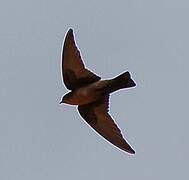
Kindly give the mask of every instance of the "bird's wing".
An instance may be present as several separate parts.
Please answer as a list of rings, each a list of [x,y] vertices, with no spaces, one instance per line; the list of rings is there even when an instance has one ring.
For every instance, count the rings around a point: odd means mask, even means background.
[[[77,88],[88,84],[96,81],[100,80],[100,77],[98,76],[86,69],[83,62],[79,51],[75,43],[74,38],[73,31],[71,28],[67,33],[65,38],[62,55],[62,74],[65,85],[68,89],[73,90]]]
[[[134,154],[135,152],[131,147],[126,141],[123,137],[120,130],[111,117],[108,113],[108,109],[109,97],[107,96],[97,101],[90,104],[83,105],[78,107],[79,112],[83,119],[96,131],[107,140],[119,148],[129,153],[130,153]]]

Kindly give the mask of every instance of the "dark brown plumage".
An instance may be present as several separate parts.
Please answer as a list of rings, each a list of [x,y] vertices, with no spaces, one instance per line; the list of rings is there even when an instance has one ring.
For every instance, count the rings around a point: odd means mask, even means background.
[[[65,39],[63,48],[62,59],[62,69],[63,81],[66,87],[71,91],[63,97],[61,103],[65,103],[74,105],[78,105],[78,110],[83,119],[97,132],[102,136],[108,141],[126,152],[134,154],[135,152],[123,137],[120,130],[114,122],[108,112],[109,110],[109,94],[117,90],[124,88],[134,87],[137,84],[132,80],[129,72],[126,72],[120,75],[113,79],[107,80],[101,80],[101,78],[90,71],[86,69],[81,58],[79,50],[77,48],[75,43],[72,28],[67,33]]]

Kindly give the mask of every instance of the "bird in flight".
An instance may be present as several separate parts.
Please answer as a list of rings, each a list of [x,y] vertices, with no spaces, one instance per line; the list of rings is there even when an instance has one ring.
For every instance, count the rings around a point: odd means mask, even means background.
[[[128,71],[123,73],[115,78],[107,80],[101,80],[101,77],[88,70],[85,66],[83,62],[79,51],[77,47],[74,39],[73,30],[69,29],[65,37],[62,54],[62,73],[63,81],[66,87],[71,91],[65,95],[63,97],[60,103],[64,103],[74,105],[78,105],[78,110],[81,116],[92,128],[109,142],[122,150],[132,154],[136,153],[132,148],[127,142],[122,135],[120,130],[111,117],[108,112],[109,110],[109,95],[115,91],[120,90],[118,89],[128,88],[136,86],[135,82],[131,79],[131,75]]]

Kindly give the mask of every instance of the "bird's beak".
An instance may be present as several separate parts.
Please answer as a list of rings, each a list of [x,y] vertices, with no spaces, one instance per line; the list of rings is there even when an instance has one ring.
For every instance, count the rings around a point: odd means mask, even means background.
[[[62,100],[58,103],[61,104],[65,102]]]

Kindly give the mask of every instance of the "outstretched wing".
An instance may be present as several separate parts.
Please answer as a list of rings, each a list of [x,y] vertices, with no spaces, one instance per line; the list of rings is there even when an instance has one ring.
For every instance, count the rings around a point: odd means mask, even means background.
[[[87,123],[96,131],[107,140],[119,148],[129,153],[130,153],[134,154],[135,152],[131,147],[126,141],[123,137],[120,130],[111,117],[108,113],[108,108],[109,98],[108,96],[103,98],[98,101],[94,102],[90,104],[79,106],[78,109],[80,114]]]
[[[65,38],[62,55],[62,74],[65,85],[68,89],[73,90],[77,88],[96,81],[100,80],[100,77],[98,76],[86,69],[82,61],[79,50],[78,49],[76,46],[74,39],[73,31],[71,28],[67,33]]]

